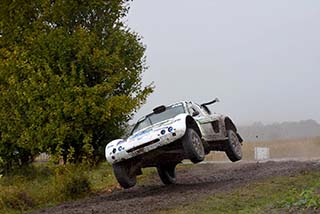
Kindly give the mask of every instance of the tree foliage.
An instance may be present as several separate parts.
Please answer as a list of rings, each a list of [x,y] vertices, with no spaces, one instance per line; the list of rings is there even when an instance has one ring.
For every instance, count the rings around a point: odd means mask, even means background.
[[[14,0],[1,0],[0,5],[0,143],[0,151],[1,163],[9,168],[15,164],[22,164],[30,162],[40,152],[47,152],[56,158],[76,162],[88,160],[95,161],[103,154],[103,149],[107,142],[123,133],[125,125],[132,115],[144,102],[153,89],[152,85],[141,87],[141,75],[145,69],[144,47],[139,36],[133,32],[125,25],[123,20],[129,9],[128,1],[124,0]]]

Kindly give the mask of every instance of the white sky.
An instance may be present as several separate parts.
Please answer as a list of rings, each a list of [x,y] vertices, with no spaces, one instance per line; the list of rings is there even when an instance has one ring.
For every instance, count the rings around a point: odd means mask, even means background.
[[[320,121],[320,0],[267,0],[263,1],[251,0],[160,0],[135,0],[130,3],[131,7],[127,21],[129,26],[143,37],[143,41],[147,48],[146,52],[148,69],[143,76],[144,85],[155,82],[155,92],[148,98],[147,102],[136,115],[134,121],[143,115],[152,111],[155,106],[166,104],[182,100],[192,100],[199,103],[219,97],[221,102],[213,106],[211,110],[230,115],[237,124],[248,124],[258,120],[265,123],[288,121],[295,121],[309,119]]]

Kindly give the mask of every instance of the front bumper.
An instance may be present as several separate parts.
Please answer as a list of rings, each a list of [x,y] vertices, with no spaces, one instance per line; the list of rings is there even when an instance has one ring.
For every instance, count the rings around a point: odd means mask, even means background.
[[[180,139],[184,135],[184,131],[174,130],[174,132],[169,132],[161,136],[146,137],[143,139],[138,140],[134,143],[125,141],[118,143],[118,145],[111,147],[106,150],[106,157],[109,163],[113,164],[119,162],[133,158],[140,155],[141,156],[146,153],[157,150],[157,149],[174,142]]]

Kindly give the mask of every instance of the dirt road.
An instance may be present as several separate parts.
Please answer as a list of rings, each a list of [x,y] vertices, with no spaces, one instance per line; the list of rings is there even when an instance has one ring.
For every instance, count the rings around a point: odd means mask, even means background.
[[[177,173],[178,179],[178,184],[170,186],[164,186],[156,176],[146,185],[140,185],[128,190],[117,190],[112,193],[98,195],[78,201],[64,204],[50,209],[38,211],[34,213],[48,213],[52,214],[65,213],[73,214],[76,213],[102,213],[149,213],[189,203],[219,192],[227,191],[250,182],[280,175],[294,175],[305,171],[316,170],[320,170],[320,161],[305,161],[301,162],[293,161],[281,161],[279,162],[251,163],[235,163],[199,164],[192,167],[183,167],[179,169]]]

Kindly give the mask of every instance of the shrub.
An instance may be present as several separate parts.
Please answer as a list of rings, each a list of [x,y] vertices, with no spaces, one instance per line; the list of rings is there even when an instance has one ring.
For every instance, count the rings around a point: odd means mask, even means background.
[[[73,175],[68,181],[65,186],[64,192],[67,197],[70,198],[74,199],[84,195],[90,191],[90,183],[87,176],[82,175]]]
[[[85,166],[69,165],[65,166],[60,166],[56,168],[55,173],[55,190],[56,194],[60,196],[63,200],[71,199],[75,199],[83,196],[87,194],[91,189],[91,185],[88,177],[84,172],[86,171]]]
[[[88,174],[90,174],[90,170],[87,166],[79,165],[73,165],[69,164],[64,166],[58,165],[42,164],[40,165],[36,165],[26,166],[20,169],[17,169],[2,177],[0,181],[0,213],[4,212],[5,213],[12,210],[21,212],[41,206],[44,204],[54,204],[63,201],[80,198],[85,196],[91,192],[91,183]]]
[[[26,192],[23,189],[15,187],[10,187],[1,190],[0,199],[0,210],[5,209],[12,209],[19,210],[21,211],[26,210],[35,206],[35,202],[31,196]]]

